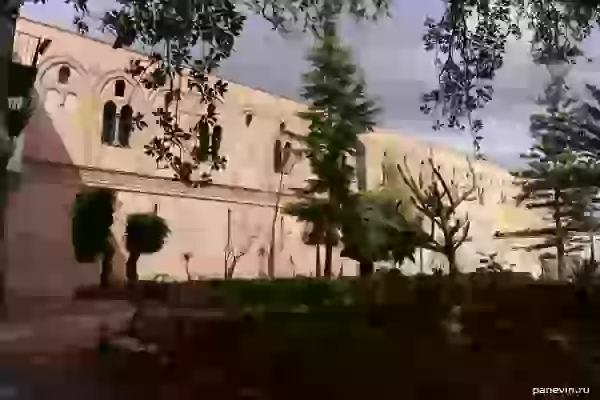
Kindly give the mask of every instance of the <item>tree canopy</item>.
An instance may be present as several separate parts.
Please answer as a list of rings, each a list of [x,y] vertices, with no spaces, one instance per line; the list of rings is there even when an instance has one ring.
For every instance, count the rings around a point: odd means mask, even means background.
[[[373,263],[379,261],[391,261],[395,266],[400,267],[406,258],[414,262],[414,254],[420,238],[417,232],[420,230],[421,221],[415,214],[408,211],[401,200],[404,196],[396,191],[385,189],[357,194],[353,207],[346,207],[342,228],[343,249],[341,255],[355,260],[360,263],[360,276],[370,275],[373,271]]]
[[[545,106],[544,112],[531,115],[530,132],[534,142],[530,150],[522,156],[528,160],[528,167],[514,173],[521,186],[521,193],[517,200],[526,202],[528,208],[546,210],[549,227],[528,231],[528,235],[540,237],[543,241],[525,247],[530,250],[552,248],[556,250],[555,256],[557,260],[559,278],[563,276],[565,269],[565,256],[571,252],[581,250],[581,244],[574,241],[574,234],[588,232],[594,228],[594,203],[598,190],[598,164],[590,151],[583,148],[581,140],[586,137],[580,134],[580,121],[577,117],[582,110],[576,99],[571,96],[564,76],[556,76],[549,83],[539,104]]]
[[[113,223],[113,218],[115,198],[114,190],[103,188],[96,189],[87,189],[78,194],[73,205],[72,216],[72,240],[75,256],[78,262],[93,262],[110,247],[111,227]]]
[[[561,62],[573,63],[585,56],[581,44],[591,33],[600,20],[600,0],[445,0],[445,11],[439,16],[429,16],[425,22],[424,44],[425,50],[435,52],[434,61],[439,73],[438,85],[422,95],[421,110],[434,118],[433,129],[455,128],[469,132],[472,136],[475,157],[484,158],[481,149],[483,121],[479,113],[494,96],[493,78],[504,64],[507,42],[511,37],[520,39],[524,27],[532,31],[531,47],[532,61],[541,64]],[[165,85],[169,76],[185,67],[195,71],[200,79],[232,54],[236,39],[243,30],[247,15],[256,14],[270,22],[274,30],[285,31],[298,28],[316,33],[322,31],[324,24],[342,15],[351,15],[359,19],[373,20],[390,15],[391,0],[334,0],[323,2],[312,0],[212,0],[208,1],[186,0],[119,0],[119,7],[105,14],[103,26],[117,35],[115,46],[126,46],[139,42],[154,48],[161,47],[162,60],[153,67],[153,75],[159,85]],[[160,159],[161,146],[167,148],[163,158],[168,155],[171,159],[168,163],[183,181],[202,163],[193,157],[185,166],[169,152],[168,147],[182,148],[179,142],[163,141],[160,137],[153,141],[151,155]],[[88,0],[65,0],[73,5],[77,13],[74,22],[83,33],[89,29]],[[209,162],[212,170],[225,167],[220,161],[216,163]],[[51,0],[32,0],[36,3],[45,3]],[[202,57],[195,56],[201,50]]]
[[[300,211],[322,211],[315,213],[321,217],[311,220],[315,226],[322,225],[324,234],[325,256],[324,276],[331,277],[332,249],[335,244],[335,232],[341,228],[344,217],[344,208],[352,204],[351,185],[355,177],[354,168],[349,162],[349,158],[355,155],[359,141],[359,135],[372,130],[378,110],[366,94],[365,83],[358,69],[354,64],[349,50],[343,44],[337,35],[335,21],[329,21],[325,25],[315,46],[308,57],[312,69],[304,75],[304,82],[302,97],[309,103],[308,110],[298,115],[309,123],[309,132],[305,139],[307,157],[315,178],[308,180],[304,193],[312,197],[298,205],[296,210],[291,210],[294,215],[301,215]],[[315,207],[318,202],[321,206]]]
[[[137,262],[142,254],[148,254],[160,251],[171,232],[166,221],[161,217],[153,213],[137,213],[128,215],[125,233],[125,242],[129,255],[126,265],[126,275],[129,284],[134,284],[138,281]]]

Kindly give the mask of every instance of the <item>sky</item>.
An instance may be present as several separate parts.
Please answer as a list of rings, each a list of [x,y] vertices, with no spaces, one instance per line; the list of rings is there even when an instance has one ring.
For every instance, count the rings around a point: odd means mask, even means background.
[[[433,54],[424,51],[421,37],[424,32],[423,24],[427,16],[438,18],[442,12],[443,0],[392,0],[391,17],[377,22],[347,23],[342,30],[344,40],[352,49],[356,61],[364,71],[369,95],[377,101],[382,111],[377,125],[388,130],[411,135],[456,149],[471,152],[471,141],[468,134],[454,131],[433,132],[431,118],[422,114],[419,109],[420,94],[435,88],[437,76],[433,63]],[[521,164],[519,154],[529,147],[530,141],[528,129],[530,112],[535,109],[534,101],[541,92],[549,76],[547,70],[532,63],[526,33],[520,41],[513,40],[508,43],[505,64],[494,81],[495,95],[482,114],[485,126],[482,132],[484,138],[482,150],[489,159],[507,168],[513,168]],[[285,36],[273,31],[267,22],[258,17],[250,17],[241,36],[237,41],[234,55],[220,67],[218,74],[226,79],[251,87],[298,100],[301,84],[301,75],[309,68],[304,58],[311,45],[310,35],[297,32]],[[46,5],[26,4],[21,11],[22,16],[72,30],[73,10],[61,0],[50,0]],[[577,89],[587,82],[596,84],[600,63],[579,63],[568,75]],[[99,18],[111,4],[111,0],[89,0],[92,17]],[[597,33],[585,45],[587,55],[600,60]],[[102,37],[96,30],[92,35]]]

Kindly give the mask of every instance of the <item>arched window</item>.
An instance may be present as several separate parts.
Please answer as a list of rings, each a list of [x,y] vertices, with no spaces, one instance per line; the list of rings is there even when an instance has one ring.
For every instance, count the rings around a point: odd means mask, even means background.
[[[119,122],[118,131],[118,135],[117,139],[120,146],[125,147],[129,147],[129,142],[131,133],[133,126],[133,109],[128,105],[126,105],[121,108]]]
[[[281,155],[281,170],[285,175],[289,175],[295,163],[294,155],[293,150],[292,144],[288,140],[284,146]]]
[[[366,151],[365,147],[363,143],[359,141],[357,144],[356,153],[356,166],[357,186],[359,191],[363,191],[367,190],[367,182],[366,159]]]
[[[105,103],[103,111],[102,134],[102,143],[112,145],[114,141],[115,137],[116,119],[117,118],[116,111],[117,109],[115,103],[111,101]]]
[[[291,156],[292,146],[292,144],[288,141],[287,141],[284,146],[282,150],[281,160],[282,162],[282,167],[286,165],[289,161]]]
[[[119,79],[115,82],[114,91],[114,95],[117,97],[124,97],[125,95],[125,82],[123,79]]]
[[[245,114],[245,123],[246,127],[249,127],[252,121],[254,116],[252,112],[250,111],[246,111]]]
[[[71,72],[69,67],[65,65],[65,66],[60,67],[59,71],[58,72],[58,83],[63,84],[67,84],[70,78]]]
[[[482,187],[477,189],[478,198],[480,206],[481,205],[485,205],[485,188]]]
[[[282,146],[281,142],[278,138],[274,143],[273,156],[273,168],[275,173],[281,173],[282,169]]]

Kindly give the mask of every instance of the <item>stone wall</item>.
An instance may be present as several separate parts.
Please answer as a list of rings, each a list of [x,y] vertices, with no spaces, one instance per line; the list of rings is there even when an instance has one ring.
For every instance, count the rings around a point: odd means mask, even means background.
[[[247,251],[237,266],[236,277],[255,277],[266,273],[266,258],[279,178],[273,167],[273,150],[277,140],[299,148],[307,126],[296,114],[305,107],[300,104],[233,83],[219,111],[224,133],[222,152],[229,160],[227,170],[215,175],[213,186],[191,189],[172,181],[171,171],[157,169],[154,161],[143,154],[143,145],[160,132],[151,115],[152,110],[163,104],[164,92],[144,90],[124,72],[130,61],[141,55],[49,26],[20,18],[15,45],[17,55],[25,60],[37,38],[53,39],[51,45],[40,61],[36,88],[40,104],[24,134],[21,186],[12,196],[9,212],[10,267],[9,285],[13,290],[30,293],[66,294],[76,286],[97,280],[98,266],[76,264],[70,242],[70,210],[76,192],[86,186],[112,187],[119,195],[114,235],[119,249],[115,261],[117,270],[121,272],[127,255],[123,235],[128,213],[156,211],[167,220],[173,233],[160,253],[141,257],[139,271],[142,278],[165,274],[178,279],[186,278],[183,255],[191,253],[190,273],[206,277],[221,277],[224,270],[224,250],[230,237],[234,248]],[[537,274],[539,267],[536,256],[510,250],[517,243],[493,241],[493,231],[533,225],[540,217],[513,205],[515,189],[507,172],[489,163],[476,163],[476,168],[483,201],[468,205],[465,210],[474,221],[472,239],[461,254],[461,264],[467,270],[477,267],[478,252],[499,251],[505,259],[516,264],[519,270],[527,270]],[[382,165],[393,166],[406,156],[414,173],[430,153],[430,145],[404,135],[380,132],[363,136],[365,151],[361,171],[364,180],[357,187],[376,190],[381,181]],[[302,243],[304,225],[285,215],[276,221],[277,276],[309,275],[314,272],[315,249]],[[122,111],[127,106],[146,115],[149,128],[132,133],[127,147],[108,145],[101,141],[106,125],[104,119],[107,103]],[[291,189],[303,187],[310,173],[307,160],[298,158],[292,172],[284,178],[283,203],[296,200]],[[446,175],[454,173],[463,179],[468,170],[463,156],[435,147],[432,151]],[[179,112],[182,123],[190,125],[199,112],[198,97],[186,92]],[[342,267],[346,275],[356,274],[356,263],[336,256],[333,271],[336,275]],[[424,254],[425,270],[444,261],[442,257]],[[407,271],[419,270],[419,264],[404,266]],[[245,116],[252,113],[252,122],[247,126]],[[228,230],[228,213],[232,224]]]
[[[517,231],[521,229],[536,227],[543,222],[543,215],[516,204],[515,200],[518,190],[508,172],[490,162],[478,161],[472,163],[478,189],[474,200],[465,203],[459,211],[463,215],[468,214],[471,221],[470,239],[459,251],[459,267],[464,271],[471,271],[480,266],[481,254],[488,254],[498,252],[498,260],[508,265],[513,264],[516,271],[530,272],[537,276],[541,271],[538,253],[518,249],[530,243],[535,239],[494,239],[494,232]],[[447,149],[440,148],[406,135],[401,135],[380,131],[363,137],[363,141],[367,150],[366,156],[368,188],[372,190],[381,187],[384,171],[387,176],[387,185],[395,185],[403,190],[407,190],[396,168],[397,164],[408,169],[415,176],[422,172],[425,182],[430,179],[431,169],[427,162],[429,157],[433,157],[435,164],[441,166],[441,173],[448,182],[455,180],[458,185],[469,186],[472,182],[469,173],[469,164],[465,156]],[[422,260],[419,251],[416,264],[408,263],[403,267],[408,271],[418,271],[422,269],[426,272],[432,268],[446,265],[446,260],[439,255],[424,251]]]
[[[192,254],[188,272],[195,276],[222,277],[224,272],[224,252],[230,235],[233,253],[246,252],[237,265],[235,277],[255,277],[266,273],[266,252],[271,240],[271,229],[280,176],[274,171],[273,154],[276,140],[299,147],[297,137],[307,128],[296,115],[303,107],[299,104],[232,83],[219,112],[224,131],[222,152],[229,160],[227,170],[214,176],[214,186],[192,189],[172,181],[172,171],[157,169],[154,160],[143,154],[143,146],[160,133],[150,113],[163,103],[164,92],[152,92],[141,88],[124,72],[130,60],[142,56],[126,50],[115,50],[107,44],[21,18],[18,22],[15,52],[25,60],[35,38],[49,38],[53,43],[40,61],[36,89],[40,99],[38,109],[24,133],[21,185],[12,197],[9,226],[11,268],[9,274],[9,285],[13,291],[32,293],[61,294],[70,293],[74,287],[97,279],[98,266],[78,265],[74,260],[70,234],[71,208],[75,193],[83,187],[97,186],[110,187],[117,191],[118,204],[113,234],[119,248],[115,261],[116,271],[122,271],[127,255],[123,238],[127,214],[138,212],[157,212],[166,219],[173,233],[160,253],[141,257],[139,267],[140,277],[150,278],[158,274],[185,280],[184,253]],[[276,222],[276,276],[314,275],[315,249],[304,245],[301,239],[305,226],[293,218],[279,215]],[[142,132],[132,132],[128,147],[111,146],[102,143],[104,105],[111,100],[119,111],[125,105],[144,114],[150,126]],[[291,189],[302,187],[310,172],[306,160],[298,159],[293,169],[283,180],[283,203],[296,200]],[[181,105],[181,122],[189,125],[199,112],[198,97],[186,92]],[[354,274],[353,262],[335,257],[334,274],[345,264],[345,273]],[[117,96],[116,87],[118,80],[126,83],[123,95]],[[244,119],[247,113],[254,115],[248,127]],[[228,230],[228,212],[232,226]]]

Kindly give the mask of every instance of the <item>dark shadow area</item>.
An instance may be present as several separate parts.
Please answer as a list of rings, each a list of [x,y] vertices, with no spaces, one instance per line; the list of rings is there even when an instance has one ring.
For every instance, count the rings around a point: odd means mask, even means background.
[[[584,288],[564,283],[534,281],[509,273],[475,273],[456,278],[435,276],[406,277],[390,275],[333,282],[305,279],[266,281],[208,281],[196,286],[197,298],[221,299],[216,302],[182,303],[181,297],[166,295],[161,306],[150,302],[139,308],[126,335],[137,344],[125,346],[113,344],[92,355],[100,379],[122,389],[113,398],[192,399],[200,397],[227,399],[452,399],[494,400],[533,398],[535,390],[582,390],[580,396],[597,399],[600,325],[596,317],[600,309],[600,287],[592,285]],[[147,292],[154,302],[163,295]],[[552,398],[568,398],[577,394],[565,393]]]
[[[44,99],[39,99],[36,110],[22,134],[26,136],[23,153],[22,170],[18,185],[10,194],[7,216],[7,239],[9,243],[9,267],[7,277],[7,285],[9,301],[18,303],[23,312],[42,312],[34,310],[47,303],[45,299],[51,298],[61,301],[70,298],[75,288],[81,285],[99,282],[99,265],[76,263],[71,238],[71,220],[73,204],[76,196],[85,186],[73,161],[51,118],[44,108]],[[124,260],[124,256],[116,250],[115,261]]]
[[[109,391],[103,386],[97,385],[93,375],[77,367],[38,366],[34,367],[28,367],[5,369],[0,367],[0,398],[7,399],[40,400],[54,400],[58,398],[68,400],[76,400],[87,399],[91,400],[110,399]]]

